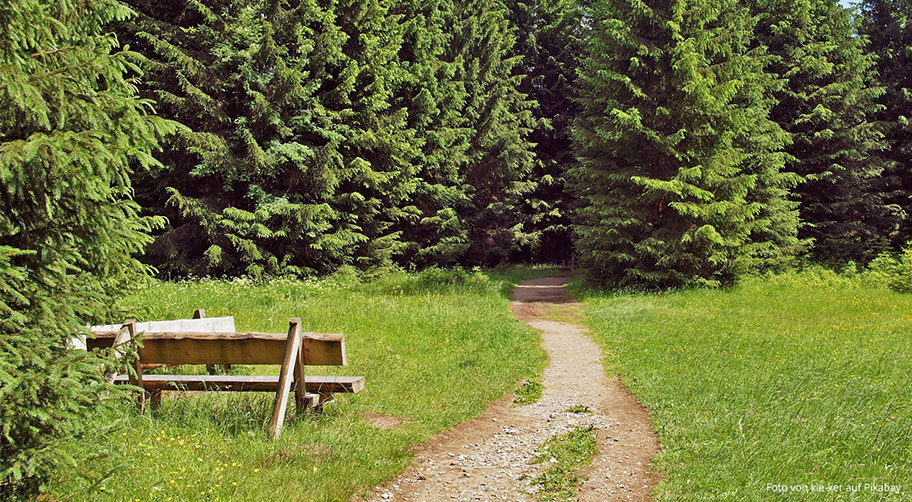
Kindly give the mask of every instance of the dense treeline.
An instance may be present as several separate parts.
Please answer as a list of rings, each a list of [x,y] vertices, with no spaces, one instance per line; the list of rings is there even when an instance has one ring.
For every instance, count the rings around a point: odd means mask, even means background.
[[[855,18],[834,0],[756,0],[749,2],[593,2],[592,26],[577,85],[582,110],[573,126],[578,163],[572,170],[579,199],[577,253],[585,268],[604,285],[667,286],[730,282],[746,271],[776,269],[805,256],[837,266],[851,260],[864,262],[905,242],[909,193],[905,186],[911,164],[903,131],[908,113],[908,63],[900,73],[888,71],[909,55],[907,2],[868,2]]]
[[[139,199],[153,214],[165,214],[172,224],[151,249],[148,257],[166,274],[292,274],[327,273],[344,264],[366,269],[396,264],[499,263],[507,258],[524,232],[519,206],[529,188],[526,179],[532,163],[530,102],[520,90],[520,58],[514,54],[515,34],[504,5],[494,2],[339,2],[326,5],[313,2],[253,2],[239,1],[131,2],[140,15],[121,27],[122,38],[147,57],[142,94],[159,102],[159,112],[190,127],[162,155],[163,168],[136,180]]]
[[[364,269],[526,261],[578,261],[591,277],[604,284],[656,287],[732,282],[745,272],[787,267],[798,257],[831,263],[864,262],[906,243],[910,190],[908,130],[908,5],[903,2],[866,2],[856,16],[833,0],[755,0],[747,3],[532,0],[524,2],[434,1],[310,2],[219,0],[155,2],[131,0],[138,16],[116,27],[122,41],[146,57],[140,95],[156,101],[158,114],[186,125],[158,157],[162,167],[134,175],[137,199],[150,215],[165,215],[169,223],[144,257],[164,275],[260,275],[328,273],[345,264]]]
[[[882,165],[885,181],[879,181],[887,203],[901,216],[903,222],[890,236],[894,245],[904,245],[912,239],[912,228],[906,220],[912,213],[912,121],[912,33],[912,0],[862,0],[860,4],[859,31],[870,42],[866,50],[874,59],[875,81],[882,89],[882,93],[875,101],[877,108],[873,116],[879,132],[883,134],[885,146],[877,159]]]
[[[672,286],[697,281],[717,284],[734,280],[738,275],[753,268],[778,265],[794,255],[797,244],[797,214],[787,195],[794,178],[783,171],[785,132],[769,118],[770,89],[775,76],[765,72],[762,51],[750,46],[754,20],[738,1],[676,2],[666,8],[652,8],[634,2],[612,1],[593,4],[591,19],[594,27],[579,74],[579,112],[573,131],[579,163],[572,171],[576,193],[580,201],[578,250],[581,263],[596,277],[622,285]]]
[[[863,0],[851,11],[834,0],[524,0],[332,0],[81,0],[14,0],[0,5],[0,411],[0,498],[36,495],[60,465],[77,462],[57,452],[55,438],[79,433],[78,422],[105,393],[94,370],[103,363],[65,350],[77,327],[105,313],[116,290],[154,269],[163,276],[238,275],[262,276],[324,274],[348,265],[364,270],[529,261],[575,261],[591,279],[607,286],[658,287],[732,283],[745,273],[782,269],[804,259],[840,266],[897,251],[912,239],[912,0]]]
[[[835,2],[809,2],[789,0],[761,0],[749,4],[758,19],[755,45],[766,46],[771,58],[768,70],[784,80],[775,90],[771,118],[783,127],[792,137],[787,149],[786,170],[798,174],[804,181],[793,189],[795,200],[799,201],[802,226],[798,234],[813,243],[813,254],[816,259],[838,263],[850,260],[868,261],[878,253],[887,249],[899,226],[898,213],[887,208],[886,191],[894,181],[884,174],[884,164],[879,154],[885,149],[884,135],[873,123],[877,108],[875,100],[884,90],[873,81],[873,57],[864,50],[865,39],[854,35],[850,13]]]

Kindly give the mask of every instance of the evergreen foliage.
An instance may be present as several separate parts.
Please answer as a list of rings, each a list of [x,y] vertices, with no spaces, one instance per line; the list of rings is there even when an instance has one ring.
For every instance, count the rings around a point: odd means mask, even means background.
[[[468,161],[468,150],[472,132],[464,115],[468,97],[464,82],[458,78],[462,61],[456,58],[451,49],[452,27],[455,22],[454,3],[448,0],[423,1],[414,0],[407,2],[398,2],[394,11],[404,19],[402,47],[399,60],[409,71],[394,97],[408,110],[408,128],[414,132],[413,141],[418,149],[411,160],[415,167],[414,190],[411,196],[412,215],[399,221],[395,228],[401,233],[404,250],[398,261],[405,266],[452,265],[464,256],[469,247],[467,229],[455,208],[469,203],[462,180]]]
[[[139,208],[131,199],[130,172],[157,165],[150,153],[158,148],[160,138],[176,126],[152,115],[151,102],[136,98],[139,56],[121,48],[116,37],[103,29],[108,22],[125,19],[133,13],[113,0],[85,0],[78,2],[16,0],[0,6],[0,252],[0,494],[0,499],[27,499],[36,496],[60,470],[75,466],[77,461],[59,446],[62,439],[84,435],[84,419],[98,407],[101,393],[110,391],[99,369],[105,361],[83,351],[66,350],[80,326],[109,310],[114,293],[147,271],[133,256],[150,240],[147,234],[161,220],[138,216]]]
[[[886,174],[898,178],[898,186],[888,192],[887,201],[901,208],[904,220],[899,232],[893,238],[894,248],[898,248],[912,239],[912,228],[909,224],[909,219],[912,214],[912,134],[912,0],[861,0],[860,5],[860,31],[870,41],[869,50],[877,59],[876,67],[879,85],[883,87],[884,92],[877,102],[882,108],[876,116],[884,131],[887,148],[884,154]]]
[[[534,145],[535,161],[528,182],[535,188],[525,199],[523,206],[525,242],[520,255],[523,259],[540,262],[564,262],[572,259],[572,247],[570,221],[570,192],[565,189],[565,172],[575,162],[569,131],[576,109],[576,103],[571,99],[573,92],[572,86],[582,48],[582,9],[578,2],[571,0],[530,0],[511,4],[511,18],[518,31],[516,52],[523,56],[523,71],[526,75],[519,90],[539,105],[533,109],[535,125],[529,139]]]
[[[783,78],[783,85],[776,93],[777,103],[770,116],[791,135],[792,143],[785,149],[789,155],[787,169],[803,177],[803,183],[794,190],[795,199],[800,200],[801,236],[814,241],[813,254],[817,260],[839,263],[853,260],[865,262],[889,246],[890,238],[898,229],[898,208],[885,205],[884,194],[892,180],[882,176],[885,167],[878,156],[883,149],[882,132],[871,122],[877,109],[875,101],[883,91],[872,83],[873,57],[864,51],[864,39],[856,36],[849,12],[833,0],[756,0],[750,4],[759,19],[755,44],[767,46],[771,59],[769,70]]]
[[[191,129],[170,147],[162,159],[167,168],[142,183],[153,200],[167,189],[170,208],[157,208],[172,217],[173,227],[159,239],[153,251],[172,273],[221,274],[305,274],[329,271],[345,263],[365,268],[387,264],[401,246],[390,226],[409,213],[403,202],[413,189],[411,132],[406,128],[406,111],[389,99],[404,75],[396,57],[402,41],[398,17],[389,17],[387,2],[340,2],[333,11],[312,3],[224,1],[194,2],[174,1],[163,8],[161,2],[132,2],[144,16],[124,30],[138,40],[137,47],[148,56],[146,91],[162,101],[162,113],[187,125]]]
[[[598,282],[653,287],[730,283],[746,270],[783,265],[798,250],[796,206],[785,197],[796,176],[782,171],[784,157],[781,150],[788,137],[769,117],[771,78],[764,70],[761,50],[748,48],[753,32],[753,18],[736,1],[642,1],[610,0],[593,2],[588,18],[591,30],[579,75],[579,114],[574,123],[573,135],[580,164],[571,171],[580,207],[577,213],[577,250],[581,264]]]
[[[513,54],[516,30],[509,23],[508,12],[503,1],[459,0],[455,5],[449,58],[457,62],[455,78],[465,86],[466,98],[463,114],[470,135],[466,154],[467,162],[461,175],[462,187],[468,202],[455,205],[456,213],[467,229],[469,247],[463,261],[472,264],[495,264],[505,260],[515,250],[522,235],[522,219],[520,208],[522,197],[532,189],[526,179],[532,164],[532,147],[527,138],[532,126],[531,109],[533,105],[518,89],[524,77],[519,56]]]
[[[518,91],[512,32],[501,7],[484,2],[399,3],[386,0],[331,3],[223,0],[155,2],[136,0],[131,3],[145,15],[124,30],[148,58],[146,92],[162,102],[162,114],[185,124],[191,129],[160,158],[168,168],[140,181],[147,201],[160,200],[163,189],[170,192],[169,207],[151,207],[168,215],[174,225],[157,242],[150,259],[175,274],[294,274],[327,273],[344,264],[368,270],[392,264],[448,264],[462,258],[474,246],[470,261],[497,262],[514,247],[518,216],[515,200],[531,157],[525,139],[529,105]]]

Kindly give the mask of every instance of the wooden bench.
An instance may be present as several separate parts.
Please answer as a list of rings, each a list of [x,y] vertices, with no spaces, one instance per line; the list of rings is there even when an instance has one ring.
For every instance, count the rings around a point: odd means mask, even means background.
[[[115,377],[114,382],[128,383],[144,389],[139,398],[139,406],[143,410],[148,391],[152,407],[158,405],[163,390],[182,390],[203,391],[216,390],[276,392],[269,432],[274,439],[279,436],[284,420],[289,393],[293,391],[298,411],[311,407],[319,407],[336,392],[360,392],[364,387],[364,377],[350,377],[304,376],[304,365],[347,365],[343,334],[302,333],[300,318],[290,320],[288,333],[169,331],[154,331],[162,325],[153,323],[145,326],[148,330],[138,337],[140,324],[132,320],[126,321],[115,330],[91,329],[93,337],[87,340],[87,348],[120,346],[138,339],[140,343],[136,347],[138,357],[132,362],[135,375]],[[262,365],[280,365],[279,376],[209,375],[143,375],[143,368],[145,364],[168,365],[194,364],[217,365],[243,364]],[[180,324],[181,329],[191,325]]]

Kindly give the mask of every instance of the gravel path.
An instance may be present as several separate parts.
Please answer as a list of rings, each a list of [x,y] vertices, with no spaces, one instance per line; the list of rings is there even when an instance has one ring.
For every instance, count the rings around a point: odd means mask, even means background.
[[[615,378],[606,381],[598,347],[581,326],[541,319],[556,312],[563,318],[574,318],[579,304],[567,295],[563,287],[566,277],[552,277],[522,282],[513,292],[511,307],[516,317],[542,332],[542,345],[551,360],[543,376],[544,389],[541,399],[533,405],[517,406],[512,404],[513,396],[507,396],[491,404],[483,415],[435,436],[419,450],[415,464],[395,480],[375,490],[370,500],[374,502],[399,501],[433,502],[440,501],[536,501],[532,480],[546,465],[530,463],[537,447],[549,438],[569,431],[578,426],[593,425],[598,433],[599,453],[585,473],[587,479],[579,493],[580,501],[651,500],[650,489],[659,479],[648,472],[650,459],[660,448],[650,427],[647,413]],[[566,410],[577,405],[590,407],[592,413],[573,414]]]

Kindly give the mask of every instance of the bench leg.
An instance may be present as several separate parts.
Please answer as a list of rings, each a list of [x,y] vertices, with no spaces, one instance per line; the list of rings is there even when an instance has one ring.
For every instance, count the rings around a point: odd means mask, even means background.
[[[141,414],[145,412],[146,398],[146,392],[143,385],[143,380],[142,365],[137,354],[137,356],[132,362],[134,372],[129,377],[130,384],[141,388],[137,398],[137,404]],[[135,341],[136,333],[136,321],[131,319],[124,322],[120,332],[115,339],[115,347],[127,341]]]
[[[289,330],[286,347],[278,383],[272,418],[269,427],[269,436],[274,439],[278,438],[284,423],[289,391],[290,393],[294,381],[295,369],[302,342],[301,321],[297,318],[289,322]]]
[[[206,365],[207,373],[211,375],[224,374],[228,374],[231,369],[232,365],[230,364]]]
[[[145,412],[147,399],[147,393],[144,389],[138,393],[137,400],[137,405],[139,409],[140,414],[143,414]]]
[[[304,372],[303,350],[300,347],[297,352],[294,370],[294,384],[293,382],[296,406],[296,411],[299,413],[303,413],[309,406],[310,402],[306,395]]]
[[[161,389],[154,389],[149,392],[149,400],[150,408],[154,410],[159,408],[161,404],[161,396],[162,392]]]
[[[297,387],[294,390],[296,409],[296,413],[302,413],[309,407],[310,399],[304,390]]]
[[[318,411],[320,408],[320,398],[319,394],[306,394],[303,403],[303,407],[301,411],[310,410]]]

